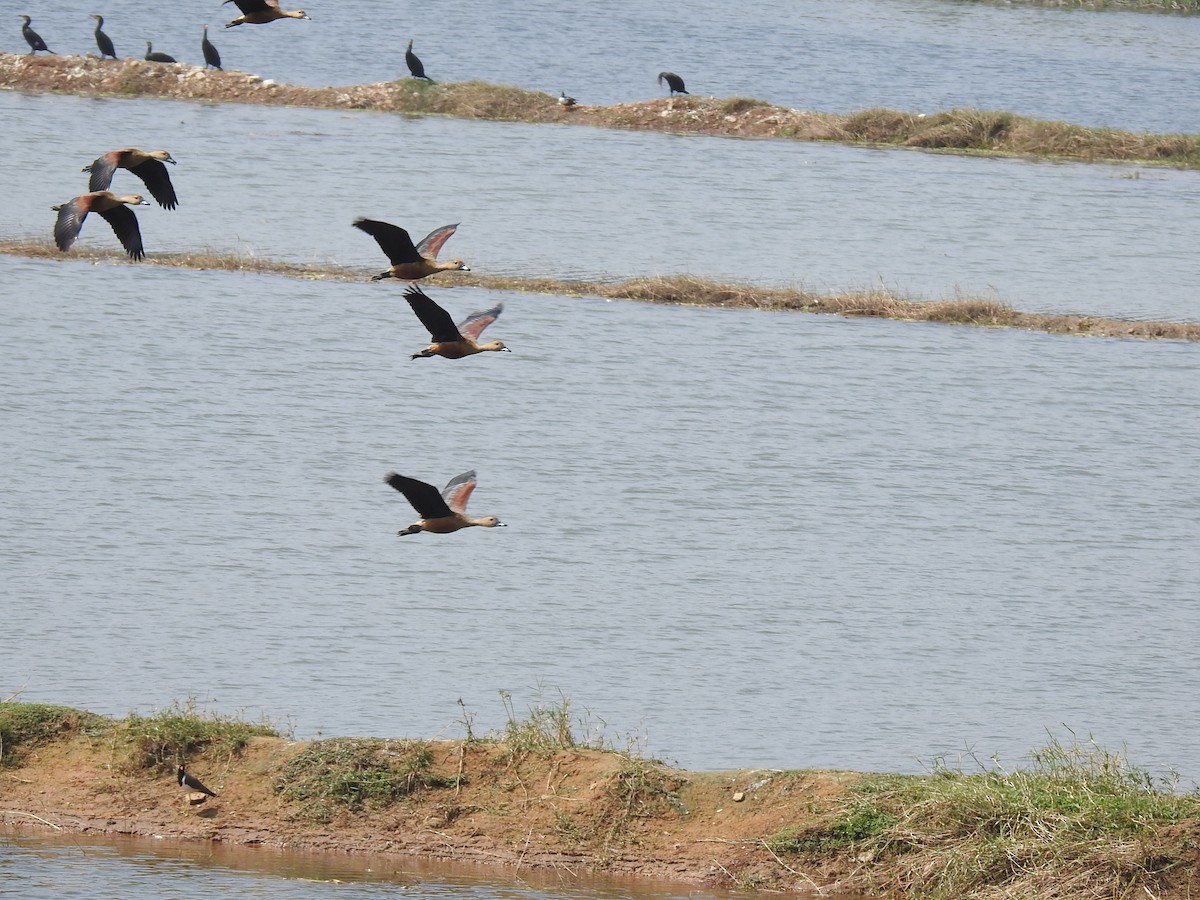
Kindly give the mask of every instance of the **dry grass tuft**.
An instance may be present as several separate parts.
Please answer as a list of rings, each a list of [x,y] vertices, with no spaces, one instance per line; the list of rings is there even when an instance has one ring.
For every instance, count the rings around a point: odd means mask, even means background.
[[[796,288],[776,288],[716,281],[687,275],[632,278],[621,283],[469,274],[438,282],[447,288],[455,285],[568,296],[586,295],[675,305],[824,313],[852,317],[867,317],[1021,329],[1046,333],[1148,339],[1200,341],[1200,323],[1122,320],[1097,317],[1019,312],[994,299],[969,298],[935,301],[910,300],[881,289],[822,295]],[[0,241],[0,253],[62,261],[86,261],[119,265],[155,265],[191,269],[248,272],[311,280],[363,281],[375,271],[335,266],[309,266],[261,258],[211,252],[153,255],[138,263],[130,263],[122,252],[109,249],[74,249],[66,256],[47,241],[27,240]]]
[[[601,127],[695,134],[843,141],[875,145],[989,154],[1066,158],[1092,162],[1134,162],[1200,169],[1200,136],[1136,134],[1030,119],[1007,112],[958,109],[927,116],[873,108],[847,116],[794,110],[746,97],[723,98],[680,96],[605,107],[583,105],[565,111],[550,94],[479,82],[433,84],[415,79],[331,88],[314,88],[275,84],[243,72],[208,71],[187,65],[162,65],[131,59],[102,61],[91,57],[35,57],[0,53],[0,88],[125,97],[144,97],[368,110],[405,114],[437,114],[464,118],[530,122],[567,122]]]

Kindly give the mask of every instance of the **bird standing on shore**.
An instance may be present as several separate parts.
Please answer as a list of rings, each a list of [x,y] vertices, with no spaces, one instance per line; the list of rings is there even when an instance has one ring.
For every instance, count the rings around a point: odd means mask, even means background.
[[[686,94],[690,93],[685,88],[685,84],[683,79],[675,73],[663,71],[659,73],[657,77],[658,84],[661,86],[665,80],[670,90],[670,96],[677,93]]]
[[[161,63],[175,63],[178,61],[175,58],[167,54],[153,51],[152,42],[147,41],[147,49],[144,58],[147,61],[151,61]]]
[[[94,36],[99,50],[101,60],[106,57],[117,58],[113,42],[109,37],[102,29],[104,21],[103,16],[96,14],[92,14],[91,17],[97,20]]]
[[[371,235],[392,263],[390,269],[371,277],[373,281],[391,278],[414,281],[441,271],[470,271],[462,260],[456,259],[440,262],[436,257],[445,241],[456,232],[457,224],[444,226],[431,232],[419,244],[414,245],[407,231],[401,227],[379,221],[360,218],[352,222],[353,226]]]
[[[186,772],[185,765],[178,765],[177,775],[177,779],[180,786],[215,798],[217,794],[208,788],[196,778],[190,774]]]
[[[448,313],[415,285],[411,285],[403,295],[418,318],[429,332],[432,340],[431,344],[419,352],[412,354],[411,359],[439,356],[449,359],[456,359],[486,351],[512,352],[498,339],[481,345],[477,342],[483,330],[495,321],[503,310],[503,305],[499,304],[487,310],[473,313],[456,326]]]
[[[28,15],[22,15],[19,17],[23,20],[22,33],[31,49],[29,54],[33,54],[39,51],[43,51],[52,53],[40,35],[30,27],[31,19]]]
[[[405,55],[405,61],[412,77],[416,79],[423,79],[433,83],[433,80],[425,74],[423,63],[412,50],[413,40],[409,38]]]
[[[58,214],[54,230],[56,244],[61,251],[67,251],[75,241],[89,212],[95,212],[107,220],[131,259],[139,260],[145,257],[141,235],[136,216],[128,205],[150,205],[141,195],[119,197],[107,191],[98,191],[79,196],[64,204],[52,207]]]
[[[211,67],[220,70],[222,69],[221,60],[219,53],[215,47],[210,41],[207,34],[208,24],[203,25],[202,50],[206,68]]]
[[[421,517],[419,521],[398,532],[402,536],[424,532],[447,534],[472,526],[491,527],[505,527],[495,516],[472,518],[465,515],[466,504],[477,483],[475,470],[471,470],[453,478],[440,493],[433,485],[391,472],[384,477],[385,483],[402,493]]]
[[[175,209],[178,201],[168,171],[163,163],[177,164],[167,150],[143,151],[136,148],[125,148],[108,152],[84,167],[81,171],[90,172],[89,191],[107,191],[117,168],[125,168],[141,179],[160,206],[169,210]]]
[[[225,28],[229,28],[244,24],[267,24],[282,18],[305,19],[311,19],[303,10],[289,11],[280,8],[278,0],[223,0],[222,5],[232,2],[236,4],[242,15],[225,24]]]
[[[558,100],[559,105],[565,108],[571,108],[577,106],[577,100],[573,97],[567,96],[564,91],[560,91],[560,96]]]

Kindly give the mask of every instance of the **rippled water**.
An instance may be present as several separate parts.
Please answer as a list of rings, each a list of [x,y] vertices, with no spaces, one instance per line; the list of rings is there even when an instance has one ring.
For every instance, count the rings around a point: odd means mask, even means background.
[[[386,260],[371,239],[349,225],[359,215],[400,222],[418,234],[451,221],[464,223],[443,254],[463,256],[478,272],[596,278],[682,273],[834,291],[883,285],[918,297],[993,296],[1022,310],[1197,321],[1193,235],[1200,231],[1200,173],[1126,167],[1038,164],[820,145],[658,135],[340,112],[0,94],[0,115],[29,127],[0,132],[0,149],[23,178],[10,184],[0,215],[0,235],[49,237],[55,215],[48,209],[87,188],[79,168],[112,146],[167,146],[181,163],[170,170],[182,201],[178,211],[138,210],[149,253],[208,248],[308,262],[326,262],[382,269]],[[96,217],[85,224],[79,246],[116,246],[111,230]],[[97,124],[86,139],[73,133],[71,123],[82,116]],[[141,182],[122,171],[113,189],[141,190]]]
[[[261,848],[241,848],[167,841],[0,837],[0,896],[13,895],[28,900],[59,900],[63,898],[119,897],[123,900],[185,896],[189,898],[228,897],[297,900],[335,895],[343,900],[365,900],[402,894],[415,900],[435,900],[446,897],[479,900],[581,900],[698,898],[712,900],[736,894],[657,884],[653,881],[585,878],[569,873],[524,872],[499,882],[495,871],[481,867],[388,857],[298,854]]]
[[[515,353],[453,362],[407,359],[425,340],[392,285],[304,283],[280,278],[4,259],[0,274],[10,289],[0,366],[6,482],[0,553],[12,598],[0,649],[8,682],[27,696],[119,714],[191,695],[291,722],[299,734],[458,735],[461,697],[481,730],[504,722],[498,691],[512,690],[520,710],[541,685],[611,723],[610,739],[641,736],[648,751],[694,768],[758,765],[918,770],[917,758],[969,748],[1015,760],[1062,723],[1198,777],[1200,760],[1186,731],[1164,724],[1200,713],[1194,656],[1200,501],[1191,476],[1200,444],[1195,348],[785,314],[662,308],[632,303],[429,289],[458,315],[502,298],[507,310],[492,329]],[[474,466],[481,477],[471,508],[500,516],[510,528],[398,539],[413,511],[379,480],[391,468],[437,483]]]
[[[588,732],[688,767],[803,766],[919,771],[935,756],[1020,759],[1048,736],[1088,735],[1148,766],[1200,781],[1200,757],[1186,727],[1200,712],[1197,666],[1200,500],[1194,476],[1200,445],[1195,347],[819,317],[655,306],[428,286],[456,316],[503,298],[507,311],[490,330],[515,352],[457,362],[407,359],[425,340],[393,284],[325,284],[260,276],[0,257],[0,456],[6,463],[0,515],[0,571],[5,572],[0,692],[120,715],[195,696],[220,711],[269,716],[300,735],[459,736],[464,703],[478,733],[504,724],[500,691],[512,691],[517,711],[568,695]],[[83,191],[82,165],[112,146],[169,146],[181,209],[138,211],[150,253],[207,248],[382,269],[373,241],[348,226],[358,214],[390,219],[418,231],[461,220],[450,248],[480,272],[613,278],[679,272],[838,290],[880,283],[927,297],[990,293],[1022,309],[1194,320],[1195,173],[1084,166],[346,113],[1,94],[0,143],[14,176],[0,210],[0,236],[49,235],[52,205]],[[847,36],[833,44],[814,29],[803,38],[876,76],[857,81],[815,64],[810,76],[846,91],[813,107],[922,106],[911,92],[923,66],[956,90],[1013,86],[1083,122],[1087,103],[1148,118],[1191,114],[1139,74],[1161,70],[1184,84],[1179,50],[1197,19],[1080,15],[927,2],[861,4],[871,15],[832,17],[816,0],[790,14]],[[472,510],[500,515],[509,529],[398,539],[414,513],[380,479],[391,468],[440,484],[472,466],[480,472]],[[372,81],[322,45],[336,17],[370,11],[369,3],[309,10],[319,21],[218,34],[223,47],[270,47],[272,75]],[[666,9],[608,16],[638,68],[690,33],[695,57],[756,66],[754,54],[717,54],[688,26],[655,28]],[[91,894],[91,875],[73,879],[59,852],[8,843],[0,862],[41,892]],[[544,85],[504,75],[519,56],[476,52],[481,77],[585,95],[588,68],[611,47],[596,32],[573,83]],[[438,50],[516,15],[500,9],[489,20],[418,32],[431,70],[442,77]],[[110,871],[121,897],[160,864],[122,858]],[[1049,63],[1105,59],[1086,91]],[[195,882],[218,894],[248,879],[207,865]],[[113,246],[104,222],[88,220],[80,245]],[[296,883],[253,878],[263,896],[288,896]],[[551,56],[542,16],[521,23]],[[1007,93],[995,105],[1058,116]],[[937,35],[981,64],[954,66]],[[49,38],[57,4],[48,1],[35,22]],[[191,878],[199,863],[170,861],[172,878]],[[752,80],[737,92],[781,99]],[[688,56],[652,63],[688,72]],[[354,65],[383,65],[362,47]],[[762,58],[787,32],[766,33]]]
[[[105,4],[106,30],[122,54],[141,56],[146,42],[182,60],[200,64],[200,25],[209,22],[226,66],[283,81],[316,85],[376,82],[407,75],[402,52],[410,37],[430,76],[439,81],[483,80],[557,93],[563,89],[587,103],[629,102],[660,95],[654,76],[664,68],[679,72],[695,94],[752,97],[799,108],[842,113],[877,106],[928,112],[959,106],[999,109],[1090,125],[1159,132],[1196,131],[1196,109],[1184,87],[1200,79],[1200,17],[1088,12],[938,0],[772,0],[755,4],[753,14],[722,0],[691,0],[649,5],[631,0],[600,0],[584,5],[535,0],[517,5],[456,0],[399,7],[384,0],[303,3],[314,20],[220,29],[232,7],[205,0],[174,3],[171,13],[148,20],[136,0],[110,0]],[[41,0],[33,24],[58,52],[96,52],[88,12],[69,0]],[[0,47],[17,53],[27,50],[15,19],[0,38]]]

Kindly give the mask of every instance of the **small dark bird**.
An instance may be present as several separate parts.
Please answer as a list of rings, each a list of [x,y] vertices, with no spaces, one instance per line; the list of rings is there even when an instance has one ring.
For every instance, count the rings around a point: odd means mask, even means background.
[[[176,194],[164,163],[177,164],[167,150],[143,151],[133,147],[108,152],[81,169],[91,173],[88,191],[104,191],[109,188],[116,169],[125,168],[141,179],[161,207],[170,210],[175,209],[178,203]]]
[[[104,21],[103,16],[93,13],[91,17],[97,20],[97,24],[94,33],[97,46],[100,51],[100,58],[110,57],[116,59],[117,57],[113,43],[109,37],[102,29]]]
[[[225,24],[226,28],[234,27],[242,24],[266,24],[282,18],[311,19],[303,10],[291,11],[281,10],[278,0],[223,0],[222,5],[233,1],[243,14]]]
[[[145,256],[137,218],[127,205],[150,205],[140,194],[120,197],[106,191],[98,191],[79,196],[64,204],[52,207],[58,214],[54,230],[56,244],[61,251],[67,251],[75,241],[89,212],[95,212],[107,220],[131,259],[140,260]]]
[[[19,17],[23,20],[22,33],[31,49],[30,54],[40,51],[52,53],[47,46],[41,36],[30,27],[31,19],[28,15],[22,15]]]
[[[660,72],[657,78],[658,84],[661,86],[665,79],[670,91],[671,96],[677,93],[686,94],[690,93],[685,88],[684,80],[679,76],[672,72]]]
[[[575,107],[578,104],[575,98],[567,96],[563,90],[558,99],[558,103],[565,108]]]
[[[390,269],[371,277],[373,281],[391,278],[414,281],[441,271],[470,271],[462,260],[456,259],[440,262],[436,257],[442,246],[457,229],[457,224],[444,226],[431,232],[419,244],[414,245],[407,231],[401,227],[379,221],[360,218],[352,222],[353,226],[371,235],[392,263]]]
[[[413,40],[409,39],[405,55],[406,64],[412,77],[416,79],[423,79],[433,83],[432,79],[426,75],[421,61],[412,50]]]
[[[185,765],[178,765],[177,776],[178,782],[181,787],[205,794],[214,798],[219,796],[203,784],[195,777],[186,772]]]
[[[221,60],[219,53],[215,47],[209,40],[207,34],[208,25],[203,25],[202,51],[206,68],[211,67],[220,70],[222,69]]]
[[[153,51],[151,42],[147,40],[147,49],[144,60],[162,63],[175,63],[178,61],[175,58],[163,53]]]
[[[419,521],[398,532],[400,536],[419,533],[423,531],[441,534],[451,533],[470,526],[497,527],[505,526],[494,516],[471,518],[465,515],[465,506],[476,485],[476,472],[471,470],[453,478],[441,492],[432,485],[392,472],[385,475],[384,482],[402,493],[421,517]]]
[[[433,343],[411,356],[412,359],[437,356],[449,359],[456,359],[486,351],[512,352],[498,339],[485,344],[479,344],[478,339],[483,330],[495,321],[503,310],[503,305],[499,304],[490,309],[473,313],[456,326],[448,313],[430,298],[416,285],[411,285],[403,295],[418,318],[429,332]]]

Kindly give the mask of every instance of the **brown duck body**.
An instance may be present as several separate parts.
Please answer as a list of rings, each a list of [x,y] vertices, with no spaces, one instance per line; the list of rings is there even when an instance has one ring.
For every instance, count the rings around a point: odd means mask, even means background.
[[[90,172],[89,191],[104,191],[109,188],[116,169],[125,168],[140,178],[157,202],[164,208],[174,210],[179,202],[164,163],[177,164],[166,150],[145,151],[135,148],[125,148],[108,152],[84,167],[82,171]]]
[[[371,235],[392,264],[390,268],[372,277],[372,280],[395,279],[414,281],[442,271],[470,271],[463,261],[458,259],[439,261],[437,255],[444,244],[456,231],[457,224],[444,226],[431,232],[415,246],[408,232],[404,228],[380,221],[360,218],[353,221],[353,226]]]
[[[282,18],[305,19],[311,19],[303,10],[289,11],[280,8],[278,0],[223,0],[223,4],[231,2],[235,2],[242,15],[225,24],[226,29],[243,24],[267,24]]]
[[[412,359],[435,356],[451,359],[457,359],[487,351],[512,352],[499,340],[481,344],[478,339],[483,330],[498,318],[504,307],[500,304],[489,309],[473,313],[456,326],[450,315],[419,288],[413,285],[406,290],[404,296],[418,318],[430,333],[433,343],[412,355]]]
[[[145,255],[137,219],[129,205],[149,205],[141,195],[119,197],[107,191],[98,191],[79,196],[60,206],[52,207],[59,213],[54,228],[55,243],[62,252],[68,250],[77,238],[87,215],[93,211],[107,220],[131,259],[141,260]]]
[[[384,479],[387,484],[404,495],[421,517],[418,521],[397,533],[402,536],[424,532],[447,534],[469,527],[504,527],[503,523],[493,516],[473,518],[466,515],[465,510],[467,502],[477,483],[475,470],[471,470],[453,478],[440,493],[433,485],[392,472],[388,473]]]

